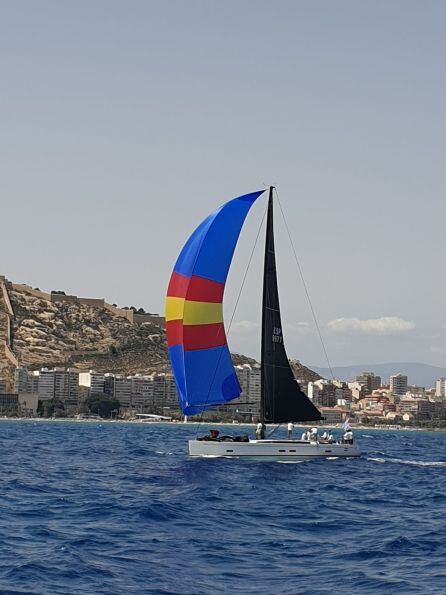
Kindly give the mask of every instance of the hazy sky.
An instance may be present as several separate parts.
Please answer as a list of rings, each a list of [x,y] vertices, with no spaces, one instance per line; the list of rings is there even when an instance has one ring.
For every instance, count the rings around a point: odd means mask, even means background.
[[[213,208],[235,196],[276,183],[333,365],[411,360],[446,366],[445,187],[445,102],[446,3],[439,1],[186,1],[2,1],[0,5],[0,192],[1,196],[0,271],[11,279],[49,290],[58,289],[161,312],[171,267],[188,234]],[[277,247],[285,336],[289,354],[308,364],[325,364],[287,238],[277,212]],[[261,249],[259,245],[229,336],[231,349],[257,356],[259,342]],[[225,308],[229,319],[265,204],[256,205],[246,222],[229,281]]]

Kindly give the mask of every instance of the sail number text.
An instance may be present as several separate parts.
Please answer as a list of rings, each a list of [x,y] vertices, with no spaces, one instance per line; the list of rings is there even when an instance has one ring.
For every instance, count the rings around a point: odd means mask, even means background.
[[[273,327],[273,329],[272,342],[277,343],[283,343],[282,329],[279,327]]]

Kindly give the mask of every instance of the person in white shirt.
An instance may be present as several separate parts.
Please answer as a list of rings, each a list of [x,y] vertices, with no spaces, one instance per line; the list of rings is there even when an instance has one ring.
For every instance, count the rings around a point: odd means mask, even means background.
[[[334,442],[334,438],[331,432],[331,430],[328,435],[328,441],[330,444]]]
[[[307,431],[305,431],[302,433],[301,440],[303,441],[307,441]]]
[[[293,422],[289,422],[287,427],[288,431],[288,439],[290,440],[292,439],[293,429],[294,431],[294,426]]]
[[[318,442],[318,429],[316,428],[312,428],[311,430],[310,437],[310,441],[313,442]]]
[[[353,433],[351,429],[350,429],[346,431],[343,436],[343,441],[346,443],[353,444]]]
[[[257,425],[256,430],[256,439],[259,440],[261,439],[262,435],[262,424],[260,421]]]

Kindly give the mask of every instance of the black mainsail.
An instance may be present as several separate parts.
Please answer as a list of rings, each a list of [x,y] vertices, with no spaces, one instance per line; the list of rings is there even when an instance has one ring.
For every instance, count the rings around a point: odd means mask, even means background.
[[[269,195],[265,250],[262,317],[261,377],[261,421],[267,423],[280,423],[292,421],[313,421],[320,420],[322,416],[319,411],[302,391],[295,379],[285,350],[282,329],[278,291],[274,240],[273,217],[273,187],[271,187]]]

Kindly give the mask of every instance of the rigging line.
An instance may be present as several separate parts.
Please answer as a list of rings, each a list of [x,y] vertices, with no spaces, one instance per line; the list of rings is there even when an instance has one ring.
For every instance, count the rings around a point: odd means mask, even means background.
[[[274,435],[276,431],[280,428],[282,424],[280,422],[278,425],[269,432],[268,437],[269,438]]]
[[[266,208],[262,217],[250,255],[244,274],[241,285],[233,310],[228,327],[227,335],[229,335],[235,314],[245,283],[247,276],[258,241],[263,224],[267,212]],[[222,354],[222,351],[219,356],[212,380],[211,382],[206,400],[203,406],[206,406],[213,386],[220,362]],[[204,410],[203,410],[197,423],[196,432],[198,434],[199,427],[202,422],[203,418]]]
[[[299,260],[297,254],[289,229],[282,207],[278,192],[276,187],[275,190],[279,206],[294,256],[299,272],[300,276],[304,289],[310,308],[317,332],[320,340],[327,364],[331,374],[333,381],[335,378],[332,367],[330,361],[323,338],[317,318],[309,293],[306,282],[304,277],[302,268]]]

